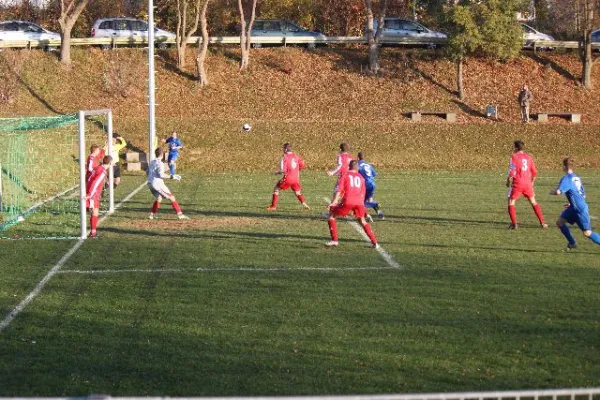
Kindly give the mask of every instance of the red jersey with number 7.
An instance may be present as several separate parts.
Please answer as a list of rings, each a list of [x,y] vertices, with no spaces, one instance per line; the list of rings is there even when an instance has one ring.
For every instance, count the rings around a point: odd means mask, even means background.
[[[288,152],[282,157],[281,162],[281,170],[283,174],[283,178],[287,184],[295,184],[299,183],[300,177],[300,170],[305,169],[305,164],[301,157],[297,155],[292,152]]]
[[[533,180],[537,177],[538,173],[531,155],[521,151],[513,154],[511,157],[509,169],[509,177],[513,179],[512,187],[519,187],[528,188],[532,186]]]
[[[357,171],[349,171],[340,177],[339,187],[339,191],[342,197],[342,204],[345,206],[363,206],[364,204],[366,188],[365,181],[361,174]]]

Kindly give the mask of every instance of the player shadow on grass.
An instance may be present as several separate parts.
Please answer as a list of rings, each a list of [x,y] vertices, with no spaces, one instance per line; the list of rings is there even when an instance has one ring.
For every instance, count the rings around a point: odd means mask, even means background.
[[[415,245],[432,248],[451,249],[467,249],[474,250],[497,251],[522,252],[525,253],[545,253],[549,254],[564,253],[561,247],[556,250],[544,250],[532,248],[522,248],[490,246],[476,246],[460,245],[454,244],[450,245],[435,243],[421,243]],[[598,253],[596,253],[577,250],[576,253],[579,254],[587,254],[594,255]]]
[[[395,215],[386,215],[388,221],[392,223],[411,223],[411,220],[414,220],[414,223],[421,223],[418,221],[427,221],[435,223],[447,223],[469,225],[491,225],[504,228],[504,229],[508,226],[506,222],[485,220],[470,220],[453,218],[435,217],[416,216],[406,215],[399,216]],[[537,230],[540,228],[536,226]]]
[[[289,214],[285,214],[278,212],[271,213],[261,212],[239,212],[229,211],[195,210],[191,208],[194,204],[179,203],[187,216],[197,216],[198,218],[207,217],[251,218],[262,219],[302,220],[310,220],[321,221],[326,223],[326,219],[321,216],[304,212],[300,209],[297,213],[290,213],[294,210],[290,210]],[[136,207],[138,208],[127,207],[127,211],[134,212],[149,212],[151,208]],[[256,209],[253,206],[252,209]]]
[[[104,227],[101,231],[123,235],[146,236],[161,238],[175,238],[198,239],[238,240],[263,239],[296,239],[322,242],[328,239],[326,231],[322,236],[317,236],[294,234],[279,233],[257,232],[258,231],[250,232],[211,230],[209,229],[194,231],[197,233],[190,233],[190,231],[176,232],[171,230],[167,231],[153,230],[140,230],[111,227]],[[348,242],[358,242],[363,243],[362,240],[349,238],[344,240]]]

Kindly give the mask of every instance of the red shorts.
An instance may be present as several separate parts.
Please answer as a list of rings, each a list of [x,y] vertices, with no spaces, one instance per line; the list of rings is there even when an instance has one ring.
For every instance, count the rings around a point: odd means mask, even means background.
[[[534,197],[534,191],[532,186],[528,187],[516,186],[517,187],[512,187],[509,189],[508,198],[512,200],[516,200],[520,198],[522,194],[527,199]]]
[[[295,192],[301,191],[301,185],[298,183],[291,183],[287,182],[285,178],[279,181],[276,186],[278,189],[285,190],[291,189]]]
[[[334,217],[342,217],[346,216],[351,212],[353,212],[356,218],[364,218],[367,213],[366,209],[364,205],[345,205],[341,204],[336,206],[331,209],[331,213],[332,213]]]
[[[100,195],[97,195],[90,199],[86,200],[86,208],[89,209],[100,208]]]

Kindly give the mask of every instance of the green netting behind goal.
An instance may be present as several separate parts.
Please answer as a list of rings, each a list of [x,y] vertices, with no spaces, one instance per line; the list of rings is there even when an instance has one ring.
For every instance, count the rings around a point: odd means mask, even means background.
[[[80,199],[79,182],[80,176],[78,114],[46,117],[6,118],[0,120],[0,238],[57,238],[78,237],[80,229]],[[93,143],[104,147],[106,141],[106,118],[99,116],[85,121],[86,152]]]

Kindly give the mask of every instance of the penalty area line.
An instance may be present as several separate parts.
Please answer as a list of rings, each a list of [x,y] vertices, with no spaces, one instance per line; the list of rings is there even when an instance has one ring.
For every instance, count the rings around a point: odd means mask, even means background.
[[[374,271],[397,270],[397,267],[349,267],[345,268],[341,267],[300,267],[296,268],[282,267],[275,267],[271,268],[205,268],[183,269],[126,269],[104,270],[62,270],[57,272],[60,274],[100,275],[137,273],[158,274],[163,273],[167,274],[186,273],[195,273],[230,272],[234,273],[239,272],[297,272],[307,271],[328,272],[363,271]]]
[[[403,266],[397,263],[391,255],[380,245],[376,250],[377,250],[380,255],[392,269],[403,269]],[[354,221],[347,221],[369,244],[370,240],[366,233],[358,223]],[[330,199],[324,196],[324,199],[328,204],[332,202]]]
[[[52,277],[57,274],[64,265],[79,249],[85,241],[81,239],[79,239],[58,262],[51,269],[29,294],[26,298],[22,301],[0,321],[0,332],[7,328],[18,315],[24,311],[24,310],[42,290]],[[128,201],[140,191],[146,184],[145,182],[133,191],[118,204],[115,206],[115,210],[120,208],[124,203]],[[99,221],[100,224],[107,219],[110,214],[106,213]]]

